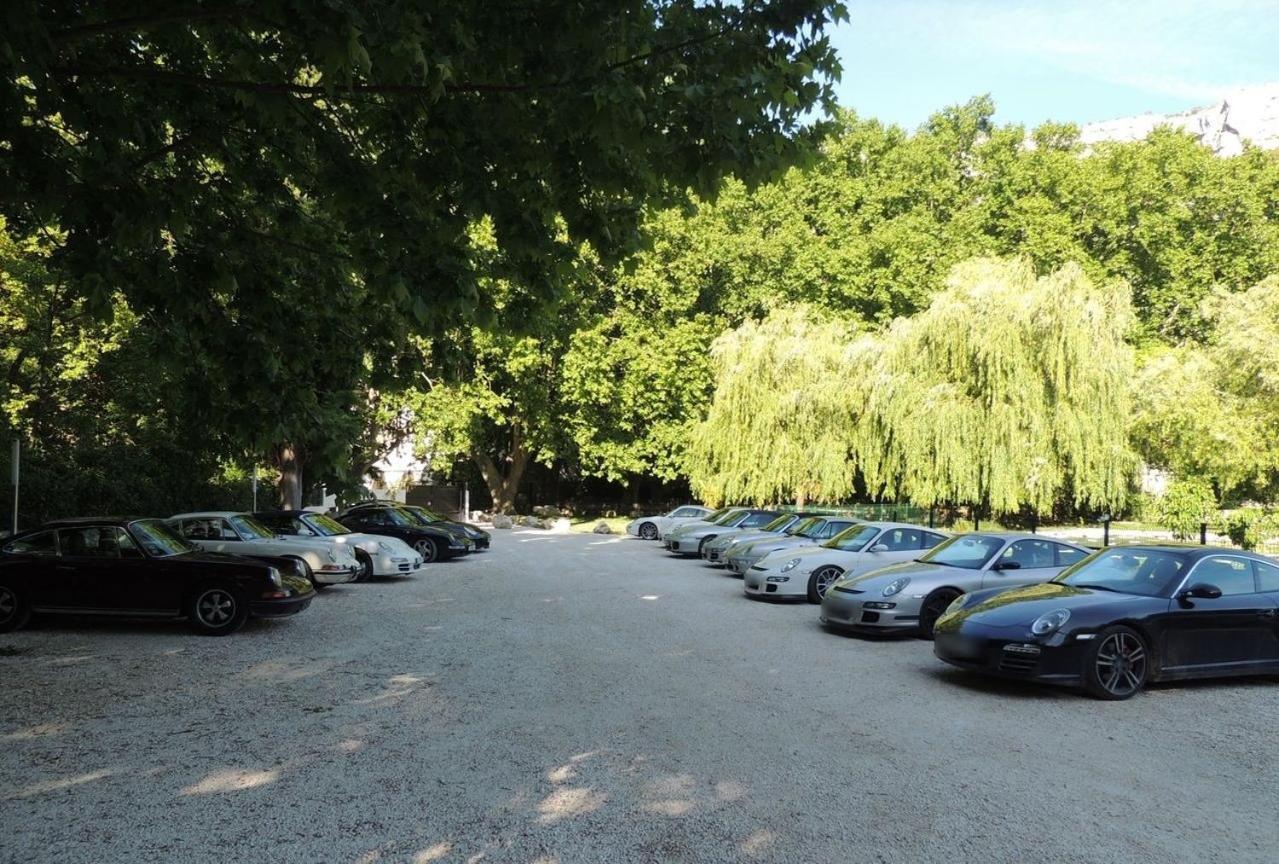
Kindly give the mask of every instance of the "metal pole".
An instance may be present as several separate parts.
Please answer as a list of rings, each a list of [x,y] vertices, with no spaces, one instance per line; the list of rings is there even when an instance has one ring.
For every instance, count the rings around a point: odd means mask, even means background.
[[[469,490],[469,482],[464,483],[463,496],[463,521],[469,521],[470,517]]]
[[[15,436],[12,445],[11,475],[13,490],[13,508],[11,524],[12,533],[16,534],[18,529],[19,490],[20,484],[20,457],[21,449],[20,438]]]
[[[1200,529],[1200,545],[1207,545],[1207,530],[1208,526],[1206,522],[1201,522]]]
[[[253,512],[258,512],[258,469],[255,463],[253,468],[251,485],[252,491],[252,508]]]
[[[1107,515],[1103,517],[1103,546],[1107,548],[1110,544],[1110,530],[1111,518],[1108,513]]]

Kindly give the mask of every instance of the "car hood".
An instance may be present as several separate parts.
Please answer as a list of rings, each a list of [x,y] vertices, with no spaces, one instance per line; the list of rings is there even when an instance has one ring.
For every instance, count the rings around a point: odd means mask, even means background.
[[[336,536],[330,539],[352,545],[358,546],[368,552],[381,551],[378,544],[386,544],[391,550],[389,554],[410,556],[414,554],[412,548],[398,538],[361,532],[353,532],[348,534]]]
[[[764,531],[757,529],[742,529],[730,529],[724,533],[728,536],[721,535],[727,545],[730,543],[735,543],[743,545],[757,541],[770,539],[779,536],[776,532]]]
[[[797,549],[814,545],[816,541],[808,538],[786,535],[769,537],[753,542],[749,548],[750,553],[757,554],[783,550]]]
[[[1075,612],[1104,605],[1110,611],[1129,604],[1136,605],[1162,601],[1158,598],[1071,586],[1059,583],[1047,582],[993,592],[988,596],[984,596],[971,606],[955,612],[955,623],[970,621],[993,627],[1028,626],[1038,618],[1051,611],[1064,608]]]
[[[912,590],[924,584],[965,583],[980,582],[983,571],[977,570],[968,570],[920,561],[907,561],[881,567],[847,580],[846,584],[865,590],[883,586],[900,577],[909,577],[912,581]]]
[[[210,551],[199,550],[171,557],[166,560],[189,562],[246,566],[266,569],[270,565],[263,561],[257,559],[235,554]]]

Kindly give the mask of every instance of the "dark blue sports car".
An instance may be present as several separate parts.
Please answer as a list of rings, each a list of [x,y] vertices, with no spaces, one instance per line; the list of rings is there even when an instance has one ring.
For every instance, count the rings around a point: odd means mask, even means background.
[[[1008,590],[979,591],[959,597],[936,623],[934,650],[937,657],[956,666],[999,676],[1081,686],[1097,698],[1117,700],[1131,697],[1151,681],[1279,673],[1279,561],[1244,551],[1170,545],[1111,547],[1098,551],[1046,583]]]

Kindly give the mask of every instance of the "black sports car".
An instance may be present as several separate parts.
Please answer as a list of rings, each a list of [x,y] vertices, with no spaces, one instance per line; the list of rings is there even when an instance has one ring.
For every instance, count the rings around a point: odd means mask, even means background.
[[[1071,566],[1050,582],[1009,590],[993,589],[960,596],[936,623],[934,651],[939,658],[957,666],[995,675],[1080,686],[1101,699],[1125,699],[1140,691],[1149,681],[1279,673],[1279,562],[1248,552],[1200,547],[1144,546],[1108,547]]]
[[[288,559],[264,560],[200,551],[160,519],[85,518],[55,521],[11,537],[0,549],[0,633],[22,628],[32,612],[121,615],[151,617],[186,617],[198,633],[224,636],[238,629],[249,616],[277,617],[295,614],[309,606],[315,590]]]
[[[437,526],[423,524],[413,515],[394,505],[365,505],[353,506],[335,518],[337,522],[354,531],[393,537],[403,540],[416,550],[426,564],[466,554],[473,548],[473,544],[464,536]]]
[[[471,524],[449,519],[427,508],[415,505],[403,504],[400,508],[416,517],[422,524],[435,526],[464,536],[472,542],[476,550],[485,550],[489,548],[491,538],[489,532]]]

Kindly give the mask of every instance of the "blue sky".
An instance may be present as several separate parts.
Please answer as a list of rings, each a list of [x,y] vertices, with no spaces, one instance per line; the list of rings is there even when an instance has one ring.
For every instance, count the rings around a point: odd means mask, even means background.
[[[936,109],[988,91],[998,106],[997,120],[1032,125],[1049,118],[1080,123],[1148,112],[1168,112],[1211,103],[1232,88],[1279,81],[1279,0],[1125,0],[847,0],[852,21],[832,31],[845,73],[837,88],[840,103],[863,114],[914,128]]]

